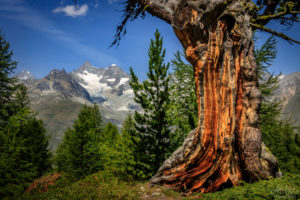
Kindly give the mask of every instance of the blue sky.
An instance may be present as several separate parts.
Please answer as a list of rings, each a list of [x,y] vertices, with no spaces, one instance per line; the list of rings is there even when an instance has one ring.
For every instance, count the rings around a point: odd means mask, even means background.
[[[127,34],[122,40],[119,47],[108,48],[113,40],[113,36],[122,14],[121,9],[120,0],[77,0],[78,6],[75,10],[73,0],[0,0],[0,29],[6,34],[6,38],[10,43],[14,54],[14,58],[18,63],[18,67],[17,71],[28,70],[32,72],[35,77],[40,78],[48,74],[51,69],[64,69],[69,73],[87,61],[98,67],[106,67],[113,63],[117,64],[128,73],[131,65],[138,76],[142,80],[146,78],[148,60],[147,53],[151,37],[152,38],[157,27],[164,38],[164,46],[167,50],[166,61],[172,59],[174,53],[182,48],[171,27],[163,21],[149,15],[143,20],[139,19],[127,24]],[[299,55],[300,57],[300,45],[290,45],[288,42],[278,39],[278,55],[276,60],[270,71],[277,73],[282,72],[286,74],[300,70]],[[283,29],[277,24],[270,24],[270,27],[290,35],[295,39],[300,40],[300,25],[296,24],[289,30]],[[264,41],[270,34],[259,34],[257,35]]]

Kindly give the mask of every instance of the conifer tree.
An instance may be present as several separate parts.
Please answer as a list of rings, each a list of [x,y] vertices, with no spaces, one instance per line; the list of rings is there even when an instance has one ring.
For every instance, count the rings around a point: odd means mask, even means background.
[[[65,134],[64,138],[61,144],[58,146],[56,160],[57,166],[59,171],[65,171],[69,173],[77,178],[80,178],[104,168],[103,167],[102,156],[98,146],[100,142],[102,137],[103,125],[101,114],[99,109],[97,105],[91,106],[84,105],[79,112],[78,117],[75,121],[72,129],[68,129]]]
[[[170,142],[170,130],[169,123],[167,119],[167,112],[169,101],[169,78],[168,74],[169,64],[164,64],[165,48],[163,51],[162,43],[163,39],[157,29],[156,31],[154,40],[152,40],[148,51],[149,61],[149,70],[147,74],[148,79],[142,82],[141,84],[131,68],[130,70],[132,79],[131,78],[130,85],[134,92],[135,96],[134,100],[144,109],[144,113],[140,113],[136,112],[134,117],[135,121],[135,126],[139,140],[138,146],[139,150],[136,152],[140,152],[139,159],[140,166],[143,168],[147,176],[151,176],[158,168],[166,158],[170,149],[169,150]]]
[[[176,150],[182,143],[187,134],[193,129],[197,126],[197,108],[195,88],[195,84],[193,74],[193,66],[184,62],[182,58],[183,54],[178,51],[175,55],[171,62],[173,71],[170,82],[171,82],[172,87],[170,87],[170,105],[168,114],[170,119],[172,123],[173,128],[172,141],[172,150]]]
[[[260,48],[256,48],[254,52],[259,72],[259,76],[260,80],[259,88],[262,94],[262,102],[260,112],[260,118],[261,122],[260,129],[262,134],[262,138],[266,145],[277,158],[278,160],[280,169],[284,172],[293,172],[300,173],[300,146],[298,138],[300,133],[296,131],[296,128],[293,124],[286,120],[282,119],[282,109],[281,102],[274,102],[269,100],[273,93],[278,87],[279,81],[279,75],[275,76],[272,74],[270,74],[268,69],[272,64],[276,56],[277,51],[276,46],[277,43],[274,37],[270,37]]]
[[[134,120],[131,115],[132,114],[128,114],[128,116],[125,120],[122,127],[121,132],[121,145],[116,149],[120,149],[121,146],[123,153],[125,154],[122,156],[126,157],[126,161],[124,164],[126,173],[132,177],[139,179],[143,179],[147,178],[146,174],[145,173],[139,166],[140,166],[138,161],[140,152],[138,152],[139,148],[138,149],[139,139],[137,133],[135,129],[135,124]]]
[[[124,123],[121,134],[119,134],[117,126],[109,122],[105,127],[103,133],[104,140],[99,144],[100,150],[104,155],[103,157],[104,169],[114,173],[114,175],[126,181],[134,176],[136,171],[134,163],[134,159],[132,143],[131,137],[127,131],[132,129],[128,127],[128,123],[131,124],[127,118]]]
[[[16,62],[12,60],[12,56],[13,54],[11,50],[10,51],[10,46],[8,42],[7,42],[4,37],[5,36],[0,33],[0,130],[4,127],[8,120],[10,115],[12,115],[9,105],[12,100],[14,89],[14,87],[16,83],[16,79],[11,77],[11,76],[16,68],[17,64]]]
[[[16,112],[22,109],[23,108],[29,108],[29,104],[30,102],[29,97],[28,95],[26,86],[22,84],[17,84],[15,87],[15,97],[11,103],[14,108],[15,112]]]
[[[127,141],[123,142],[127,144],[127,146],[132,146],[137,143],[138,138],[137,137],[134,125],[134,120],[131,115],[132,114],[128,114],[127,118],[124,121],[121,132],[121,135],[124,140],[126,140]]]
[[[119,138],[119,134],[118,129],[115,125],[110,122],[109,123],[108,122],[104,128],[102,135],[103,135],[102,140],[103,143],[107,143],[108,145],[113,146],[118,139]]]
[[[16,80],[11,76],[16,66],[16,62],[11,60],[12,53],[9,49],[9,44],[5,40],[1,34],[0,36],[0,197],[16,196],[23,192],[28,182],[41,175],[50,168],[50,157],[51,155],[48,149],[48,139],[45,134],[45,130],[42,121],[37,119],[36,116],[29,107],[29,99],[27,93],[26,87],[20,84],[17,84]]]
[[[5,132],[0,130],[0,195],[2,198],[9,197],[15,197],[19,195],[24,191],[26,187],[28,182],[32,181],[36,175],[36,170],[32,167],[33,163],[28,162],[28,160],[24,160],[23,155],[26,154],[25,142],[23,138],[19,137],[15,132]]]
[[[22,159],[24,162],[31,163],[31,168],[35,170],[35,178],[40,176],[51,167],[50,158],[51,154],[48,148],[48,138],[45,133],[46,133],[42,120],[37,119],[35,114],[28,108],[25,107],[21,110],[15,115],[11,116],[8,123],[5,128],[6,133],[23,140],[22,144],[22,148],[25,150],[22,153]]]

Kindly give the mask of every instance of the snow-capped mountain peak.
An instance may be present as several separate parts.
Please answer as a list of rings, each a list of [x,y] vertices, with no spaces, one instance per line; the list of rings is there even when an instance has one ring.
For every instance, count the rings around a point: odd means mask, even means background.
[[[113,110],[124,111],[129,111],[134,103],[133,100],[133,92],[129,84],[130,79],[130,75],[124,72],[120,67],[115,64],[110,65],[106,68],[98,68],[93,66],[88,62],[86,62],[76,70],[71,73],[77,81],[81,86],[87,90],[94,102],[98,102],[97,99],[105,99],[105,102],[102,101],[102,104],[106,107]]]
[[[120,126],[130,110],[133,114],[134,111],[142,109],[134,102],[134,93],[129,84],[130,79],[130,75],[124,72],[120,67],[115,64],[113,64],[105,68],[94,67],[91,63],[86,62],[71,73],[69,73],[64,70],[53,69],[48,75],[41,79],[35,79],[31,81],[27,81],[29,72],[23,72],[19,74],[20,81],[21,81],[27,86],[31,100],[34,105],[38,105],[44,108],[44,104],[49,104],[55,102],[64,104],[64,102],[73,102],[72,106],[80,104],[97,104],[102,109],[104,118],[112,120]]]
[[[35,79],[33,75],[28,71],[26,70],[21,71],[20,73],[16,74],[16,76],[18,79],[26,81],[27,80],[34,80]]]

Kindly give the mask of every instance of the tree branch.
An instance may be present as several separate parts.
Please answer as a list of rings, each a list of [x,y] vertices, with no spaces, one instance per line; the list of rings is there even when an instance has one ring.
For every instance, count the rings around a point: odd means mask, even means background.
[[[299,44],[300,44],[300,41],[298,41],[294,39],[293,39],[286,35],[282,33],[280,33],[265,27],[263,25],[253,24],[255,23],[250,23],[251,26],[257,29],[259,29],[263,31],[267,32],[282,38],[286,40],[290,43],[293,44],[293,42]]]
[[[278,4],[279,4],[280,0],[269,0],[271,1],[266,1],[266,8],[263,14],[264,15],[270,15],[274,13]]]
[[[265,20],[263,21],[268,20],[280,18],[285,15],[292,14],[300,14],[300,11],[291,11],[285,10],[287,11],[282,12],[272,15],[262,15],[257,17],[256,20]]]
[[[146,1],[143,0],[139,2],[142,2],[145,6],[145,10],[152,15],[157,17],[163,20],[169,24],[171,24],[171,22],[172,14],[166,11],[161,5],[157,4],[155,4],[155,1],[150,1],[152,0]]]

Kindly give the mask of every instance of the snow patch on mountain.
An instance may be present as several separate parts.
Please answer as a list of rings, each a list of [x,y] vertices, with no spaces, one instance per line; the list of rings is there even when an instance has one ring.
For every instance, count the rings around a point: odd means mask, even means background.
[[[122,106],[118,108],[117,111],[129,111],[128,107],[126,106]]]
[[[116,79],[114,78],[110,79],[107,79],[107,81],[111,82],[115,82]]]
[[[118,86],[122,85],[130,80],[128,79],[130,78],[121,78],[121,79]]]
[[[132,89],[130,89],[125,91],[124,90],[124,94],[129,95],[133,95],[134,93]]]
[[[278,79],[283,79],[287,76],[284,74],[280,74],[282,75],[278,76]]]
[[[130,75],[123,71],[120,67],[115,64],[112,64],[106,68],[98,68],[93,66],[88,62],[86,62],[76,70],[72,72],[72,74],[80,85],[87,90],[92,99],[94,103],[98,103],[108,109],[114,111],[133,111],[139,108],[134,101],[134,94],[129,84],[130,79]]]
[[[106,83],[101,83],[100,81],[102,78],[102,76],[98,76],[97,74],[91,73],[86,70],[82,72],[84,73],[76,73],[77,76],[83,80],[83,82],[79,82],[80,85],[86,89],[89,93],[91,97],[97,97],[102,96],[101,93],[103,91],[111,89],[112,88],[108,87]]]

